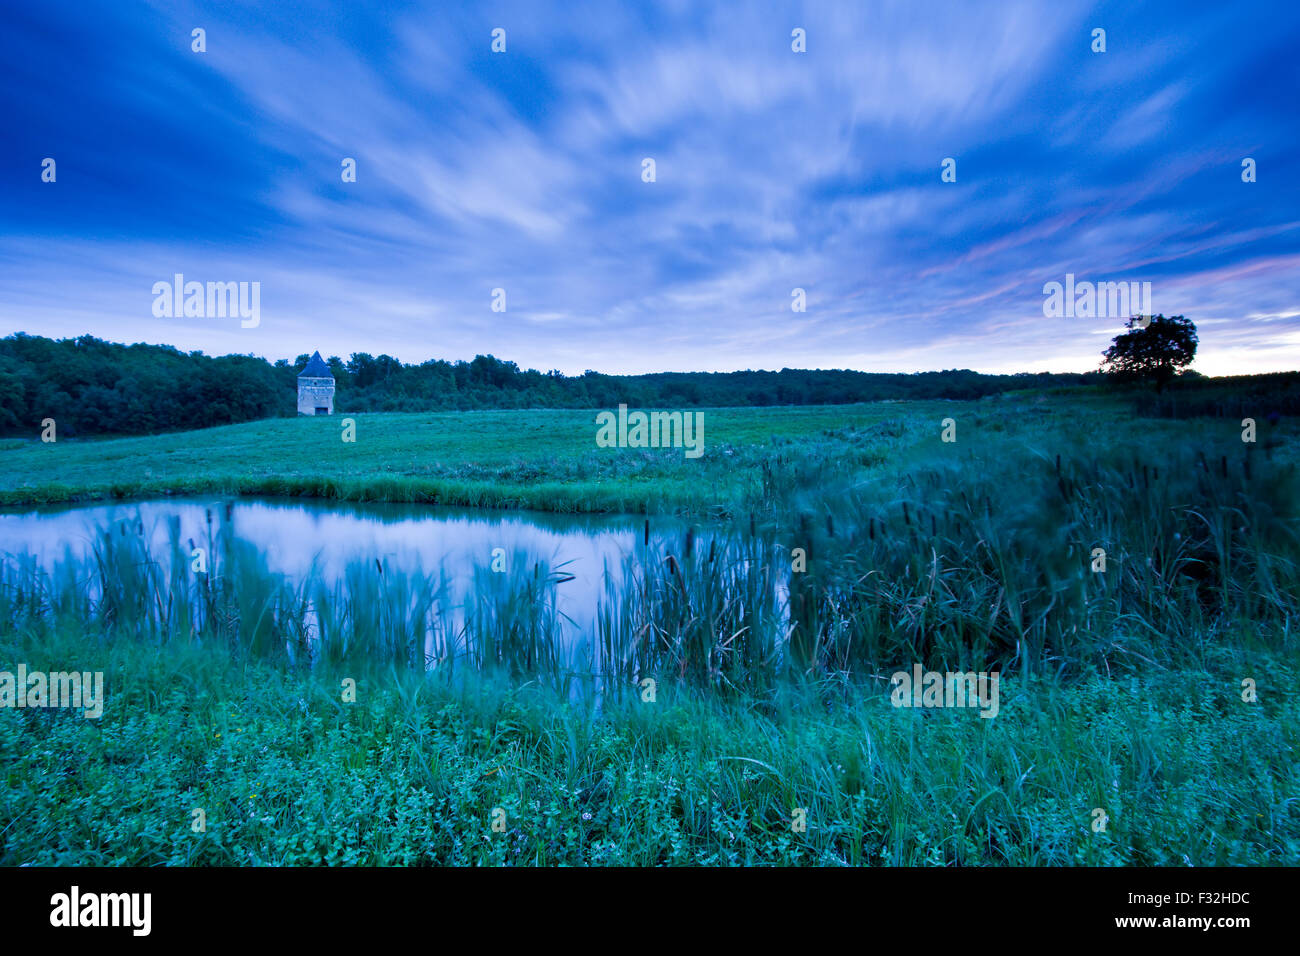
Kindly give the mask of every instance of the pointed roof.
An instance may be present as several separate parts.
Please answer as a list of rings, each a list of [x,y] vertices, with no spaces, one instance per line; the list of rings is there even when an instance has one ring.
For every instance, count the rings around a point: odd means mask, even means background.
[[[315,351],[303,370],[299,373],[298,377],[324,377],[333,378],[331,369],[324,361],[318,351]]]

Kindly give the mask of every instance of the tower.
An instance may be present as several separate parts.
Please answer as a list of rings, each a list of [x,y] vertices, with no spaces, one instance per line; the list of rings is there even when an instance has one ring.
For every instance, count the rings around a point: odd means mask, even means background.
[[[297,377],[298,394],[298,414],[315,415],[331,415],[334,410],[335,380],[329,367],[317,350]]]

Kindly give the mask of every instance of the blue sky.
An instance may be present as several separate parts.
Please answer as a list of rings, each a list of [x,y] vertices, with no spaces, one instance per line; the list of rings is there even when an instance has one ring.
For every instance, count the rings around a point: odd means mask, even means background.
[[[142,3],[9,4],[1,33],[0,334],[82,335],[278,357],[387,352],[409,362],[491,353],[530,368],[619,372],[799,367],[903,371],[965,367],[986,371],[1089,370],[1122,321],[1043,316],[1044,284],[1053,280],[1150,281],[1155,311],[1187,314],[1201,329],[1200,371],[1221,374],[1300,368],[1300,70],[1300,3],[1016,3],[618,4]],[[261,324],[250,329],[229,318],[155,318],[152,285],[178,273],[190,280],[260,282]],[[1241,182],[1242,158],[1257,161],[1257,183]],[[806,289],[807,312],[791,312],[793,288]],[[341,181],[343,158],[357,160],[357,182]],[[806,30],[806,54],[790,50],[793,28]],[[1091,52],[1093,28],[1106,29],[1106,53]],[[957,182],[940,181],[944,158],[956,159]],[[41,182],[43,158],[56,159],[56,182]],[[506,30],[506,53],[490,52],[495,27]],[[506,312],[491,311],[492,289],[506,289]],[[206,30],[206,53],[190,50],[195,27]],[[656,182],[642,182],[643,158],[656,160]]]

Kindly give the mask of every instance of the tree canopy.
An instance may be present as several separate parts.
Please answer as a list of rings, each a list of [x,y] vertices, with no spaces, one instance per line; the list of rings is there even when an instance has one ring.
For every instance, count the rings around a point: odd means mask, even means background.
[[[524,369],[514,362],[483,354],[469,361],[430,360],[413,366],[390,356],[354,353],[347,361],[335,355],[327,360],[336,381],[336,413],[504,408],[613,408],[622,403],[641,408],[839,404],[883,400],[936,399],[968,400],[1011,390],[1074,385],[1100,381],[1100,373],[988,375],[964,369],[913,373],[867,373],[858,371],[791,369],[710,373],[665,372],[639,375],[611,375],[590,371],[575,375]],[[17,333],[0,340],[0,434],[35,435],[46,416],[58,421],[60,435],[159,433],[296,415],[296,379],[309,355],[271,363],[257,356],[212,357],[167,346],[110,343],[90,336],[59,340]]]
[[[1103,354],[1102,369],[1120,381],[1154,381],[1160,390],[1193,361],[1198,343],[1196,326],[1182,315],[1168,317],[1158,315],[1149,318],[1149,322],[1143,326],[1144,318],[1131,318],[1127,324],[1128,331],[1114,338],[1112,344]]]

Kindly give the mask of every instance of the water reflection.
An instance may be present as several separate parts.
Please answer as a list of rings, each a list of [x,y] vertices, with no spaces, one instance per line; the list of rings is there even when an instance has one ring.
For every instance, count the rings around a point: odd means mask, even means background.
[[[249,543],[263,556],[267,569],[296,583],[310,575],[336,582],[351,563],[379,561],[385,569],[427,575],[447,584],[453,601],[462,604],[471,598],[477,570],[507,566],[510,572],[539,563],[557,573],[556,609],[567,621],[567,630],[591,634],[599,601],[624,573],[625,562],[644,542],[645,520],[628,516],[579,516],[532,512],[499,512],[403,504],[366,504],[261,498],[255,499],[196,498],[70,507],[48,507],[0,513],[0,554],[31,554],[43,568],[63,559],[84,560],[90,556],[97,535],[110,526],[144,535],[152,555],[166,555],[172,521],[179,522],[179,541],[210,548],[219,535]],[[685,524],[653,522],[652,546],[685,533]]]

